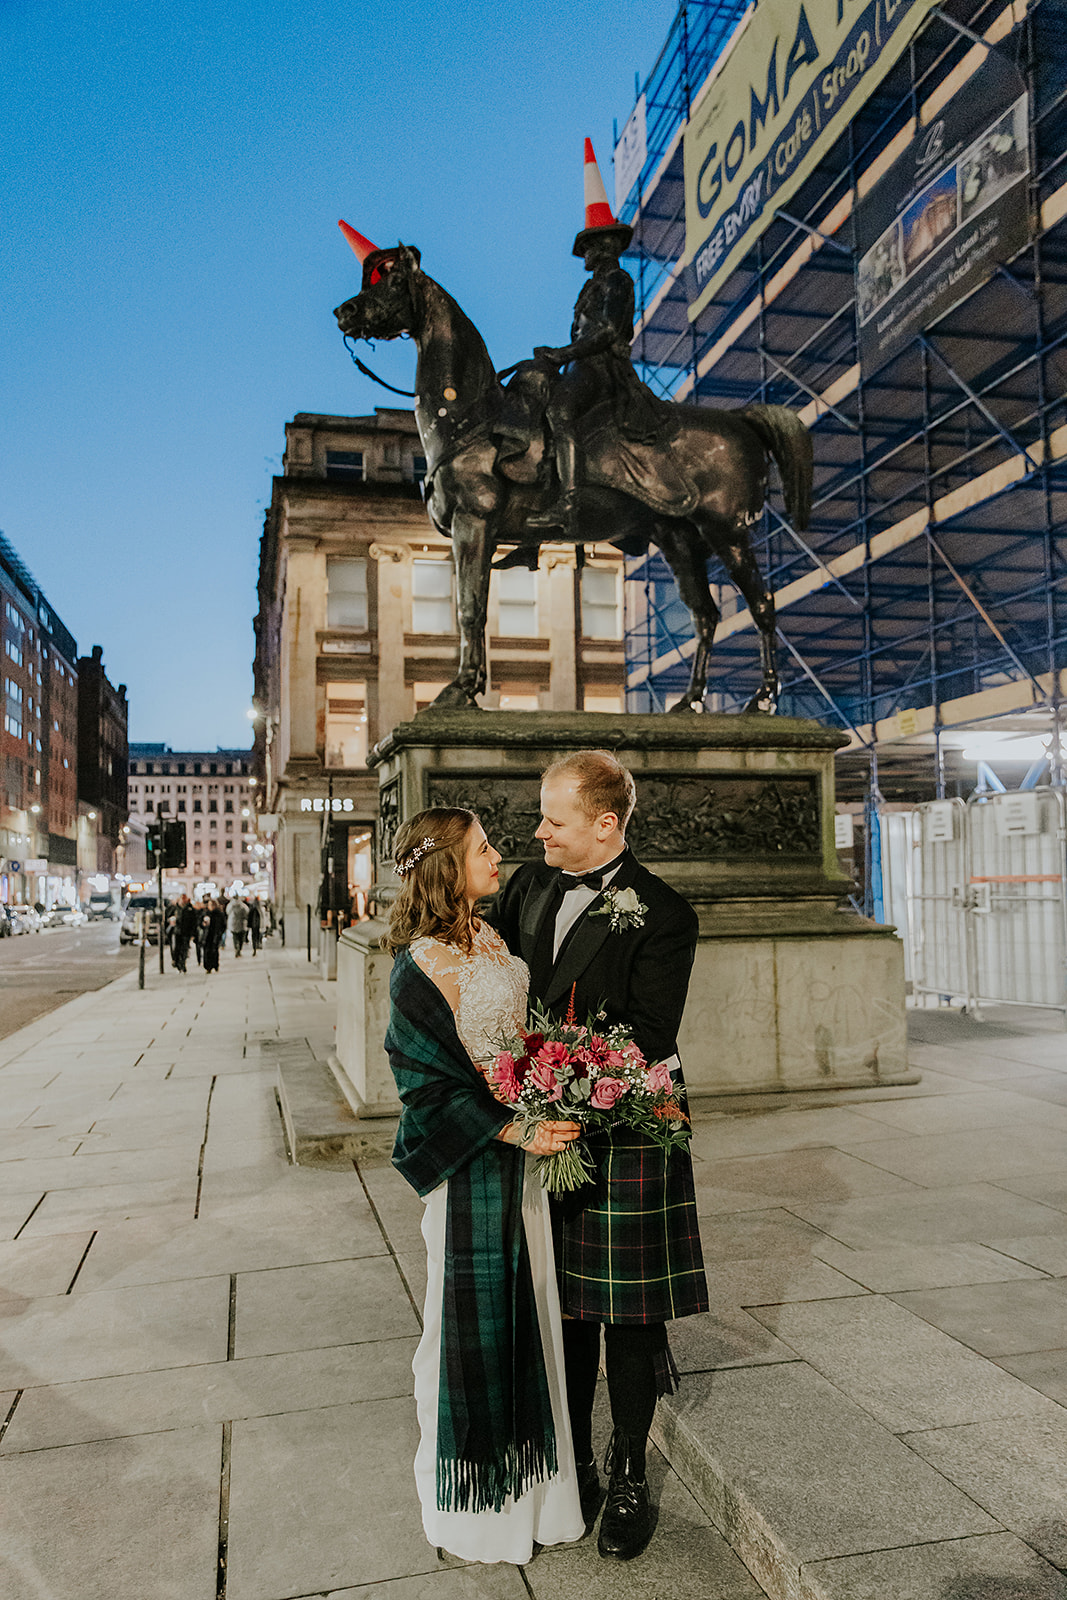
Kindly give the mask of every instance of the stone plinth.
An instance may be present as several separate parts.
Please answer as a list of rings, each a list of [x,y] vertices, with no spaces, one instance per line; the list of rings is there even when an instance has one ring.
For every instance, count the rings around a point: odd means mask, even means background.
[[[330,1064],[353,1110],[361,1117],[389,1117],[398,1115],[400,1106],[384,1042],[389,1020],[389,981],[392,958],[378,947],[386,924],[370,921],[348,927],[336,942],[337,1009],[336,1058]]]
[[[429,712],[396,727],[371,756],[380,777],[379,880],[390,883],[393,841],[398,824],[428,805],[465,806],[475,811],[504,859],[502,876],[540,853],[533,836],[539,821],[540,773],[558,755],[581,748],[611,748],[634,774],[639,802],[626,836],[641,860],[691,901],[700,916],[700,940],[679,1047],[691,1095],[709,1095],[915,1082],[906,1060],[903,949],[893,929],[839,908],[848,888],[834,848],[834,753],[846,740],[842,734],[814,723],[777,717],[573,713]],[[373,1059],[381,1046],[367,1035],[361,1055]],[[359,1049],[353,1032],[343,1048],[339,1024],[339,1056]],[[351,950],[338,956],[342,989]],[[342,939],[342,946],[362,940],[358,928]]]

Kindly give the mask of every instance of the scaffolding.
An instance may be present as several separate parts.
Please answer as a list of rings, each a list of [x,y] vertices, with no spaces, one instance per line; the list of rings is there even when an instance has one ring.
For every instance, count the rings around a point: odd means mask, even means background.
[[[806,534],[789,526],[776,493],[752,539],[777,604],[783,712],[835,724],[850,736],[841,775],[873,812],[898,779],[901,798],[931,799],[948,793],[942,736],[951,727],[1041,707],[1053,728],[1052,782],[1062,784],[1061,703],[1067,688],[1067,143],[1067,0],[950,0],[936,9],[842,135],[694,322],[689,322],[682,264],[685,231],[682,134],[692,101],[743,16],[740,4],[687,0],[645,85],[649,154],[620,214],[636,228],[632,252],[638,307],[632,357],[653,390],[677,401],[736,408],[759,401],[798,409],[812,431],[816,462],[813,516]],[[1017,64],[1029,91],[1031,236],[1029,244],[874,373],[861,370],[857,330],[855,206],[876,161],[937,93],[964,84],[986,57],[988,41]],[[664,559],[656,550],[626,563],[627,708],[663,709],[687,687],[694,640]],[[714,560],[708,578],[721,602],[708,707],[739,710],[760,681],[756,634]]]

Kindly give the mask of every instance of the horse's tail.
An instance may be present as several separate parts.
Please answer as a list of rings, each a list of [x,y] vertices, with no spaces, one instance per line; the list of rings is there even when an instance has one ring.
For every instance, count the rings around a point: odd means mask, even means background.
[[[743,408],[741,415],[757,435],[766,450],[773,458],[779,469],[787,514],[798,531],[806,529],[810,520],[813,478],[813,451],[809,431],[795,412],[783,406],[756,404]]]

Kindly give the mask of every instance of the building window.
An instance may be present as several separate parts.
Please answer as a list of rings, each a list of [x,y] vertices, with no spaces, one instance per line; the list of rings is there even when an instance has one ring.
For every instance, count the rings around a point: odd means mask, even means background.
[[[329,768],[366,767],[367,740],[366,684],[362,682],[328,682],[326,686],[325,747],[325,765]]]
[[[21,650],[14,640],[7,638],[5,641],[5,651],[9,658],[19,667],[23,667],[23,656]]]
[[[501,571],[496,575],[498,608],[499,634],[505,637],[531,637],[537,635],[537,612],[536,595],[537,573],[520,568]]]
[[[208,809],[209,813],[217,813],[218,809],[218,802],[215,800],[208,800]]]
[[[353,451],[327,450],[325,458],[326,468],[325,474],[328,479],[362,481],[365,476],[363,451]]]
[[[202,801],[193,799],[192,808],[194,813],[202,813]]]
[[[230,800],[224,801],[224,809],[226,813],[234,813],[234,802]]]
[[[161,799],[158,804],[158,809],[159,813],[169,813],[170,809],[170,801],[167,799]]]
[[[177,813],[185,813],[187,809],[187,804],[185,800],[177,800]]]
[[[622,691],[615,693],[599,689],[585,691],[583,698],[583,710],[597,712],[620,713],[625,710]]]
[[[416,712],[423,710],[433,703],[446,686],[445,680],[438,682],[417,682],[412,685],[414,696]]]
[[[427,460],[425,456],[416,454],[412,456],[412,479],[416,482],[421,482],[425,479],[427,470]]]
[[[588,638],[616,640],[622,639],[619,571],[586,566],[581,573],[582,635]]]
[[[144,809],[146,813],[150,813],[154,812],[154,801],[150,799],[145,801]]]
[[[455,631],[453,608],[453,568],[450,560],[423,561],[417,560],[413,562],[412,585],[413,600],[412,613],[412,630],[416,633],[450,633]]]
[[[366,628],[368,620],[367,593],[367,564],[365,558],[327,558],[327,625],[331,628]]]
[[[510,691],[500,693],[499,710],[513,710],[530,711],[539,709],[539,696],[537,691]]]

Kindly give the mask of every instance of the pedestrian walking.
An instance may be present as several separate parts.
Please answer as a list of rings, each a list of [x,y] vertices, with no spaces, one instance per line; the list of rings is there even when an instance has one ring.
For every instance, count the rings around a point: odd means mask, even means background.
[[[262,941],[262,918],[260,906],[257,901],[253,900],[248,905],[248,928],[253,956],[257,955],[261,947]]]
[[[230,902],[227,917],[227,926],[233,937],[234,953],[236,958],[241,958],[248,928],[248,904],[241,896],[235,896]]]
[[[219,968],[219,951],[226,927],[226,915],[216,899],[210,899],[206,904],[200,918],[201,946],[204,973],[217,972]]]
[[[182,894],[179,898],[172,917],[171,948],[172,961],[176,970],[185,974],[190,944],[195,937],[197,918],[197,914],[187,894]]]

